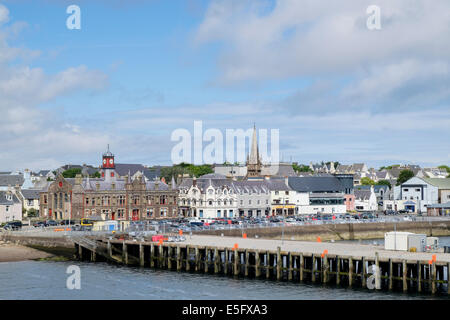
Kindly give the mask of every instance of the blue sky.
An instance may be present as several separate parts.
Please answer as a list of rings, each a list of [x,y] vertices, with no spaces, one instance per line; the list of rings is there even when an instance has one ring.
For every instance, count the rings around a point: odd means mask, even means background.
[[[370,32],[366,26],[368,1],[350,0],[341,5],[330,1],[264,0],[108,1],[0,0],[0,109],[4,115],[0,132],[3,137],[0,165],[4,170],[29,168],[34,169],[54,168],[67,163],[100,164],[100,155],[109,143],[119,162],[135,162],[150,165],[171,163],[171,150],[176,143],[169,140],[171,133],[179,127],[193,131],[193,120],[202,120],[205,128],[230,129],[248,129],[256,122],[257,128],[280,129],[280,150],[282,159],[303,163],[336,160],[342,163],[364,162],[373,167],[396,163],[415,163],[428,166],[450,163],[450,77],[449,2],[444,0],[428,1],[400,0],[396,2],[380,0],[382,29]],[[81,9],[81,30],[66,29],[66,7],[76,3]]]

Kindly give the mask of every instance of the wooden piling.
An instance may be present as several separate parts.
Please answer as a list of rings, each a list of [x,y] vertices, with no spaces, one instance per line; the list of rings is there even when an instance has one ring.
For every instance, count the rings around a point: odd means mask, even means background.
[[[266,278],[269,279],[270,275],[270,254],[268,250],[266,253]]]
[[[365,288],[366,286],[366,261],[365,257],[362,257],[362,269],[361,273],[362,287]]]
[[[448,263],[447,266],[447,292],[450,296],[450,263]]]
[[[190,271],[190,247],[188,246],[186,246],[186,271]]]
[[[239,269],[238,267],[239,255],[237,247],[234,251],[234,264],[233,266],[234,276],[238,276],[239,274]]]
[[[173,250],[172,246],[168,246],[167,263],[167,269],[170,270],[172,269],[172,258],[173,260],[172,254]]]
[[[402,270],[403,268],[402,276],[403,288],[403,292],[407,293],[406,292],[408,291],[407,282],[407,265],[406,260],[403,260],[402,263]]]
[[[205,246],[205,255],[204,268],[204,272],[207,273],[208,273],[209,269],[209,257],[210,251],[207,246],[206,248]]]
[[[107,248],[109,257],[112,257],[112,245],[110,240],[108,240],[107,244]]]
[[[315,272],[316,268],[315,265],[316,259],[314,254],[313,253],[311,260],[312,259],[311,277],[313,284],[316,280],[316,276]]]
[[[224,256],[224,274],[227,275],[228,273],[228,259],[229,261],[228,249],[225,249]]]
[[[139,245],[139,253],[140,263],[140,267],[144,267],[144,248],[142,243],[140,244]]]
[[[351,257],[347,260],[349,260],[349,287],[352,287],[353,283],[353,272],[354,268],[353,263],[353,259]]]
[[[323,283],[328,283],[328,275],[329,269],[328,256],[326,255],[324,255],[323,262]]]
[[[277,259],[276,266],[277,280],[281,280],[281,270],[282,264],[281,251],[281,247],[277,247]]]
[[[258,250],[255,250],[255,277],[258,278],[259,278],[261,274],[260,269],[260,255]]]
[[[181,271],[182,267],[181,254],[181,247],[179,246],[177,246],[176,253],[176,257],[177,271]]]
[[[122,247],[122,260],[125,265],[129,264],[128,263],[128,254],[127,245],[124,241]]]
[[[379,253],[377,252],[375,252],[375,269],[376,267],[375,274],[375,289],[380,290],[381,288],[381,270],[379,260]]]
[[[155,265],[154,261],[155,253],[154,246],[153,242],[150,246],[150,266],[152,269]]]
[[[435,294],[436,292],[436,264],[434,261],[431,266],[432,272],[431,270],[432,279],[431,286],[432,294]]]
[[[215,248],[214,251],[214,273],[217,274],[218,274],[220,269],[219,268],[220,258],[218,248]]]
[[[388,288],[389,290],[393,290],[393,264],[392,259],[389,259],[389,281]]]
[[[80,260],[83,260],[83,249],[81,245],[78,245],[78,255]]]
[[[304,257],[302,253],[299,256],[299,263],[300,273],[299,271],[300,275],[299,275],[300,277],[300,281],[303,282],[304,278]]]
[[[336,285],[339,285],[340,283],[340,278],[341,262],[341,258],[338,256],[337,255],[336,262]]]
[[[96,262],[96,254],[95,249],[91,251],[91,262]]]
[[[200,258],[199,249],[197,245],[195,248],[195,272],[198,272],[200,268]]]
[[[292,266],[293,268],[293,260],[292,262],[293,258],[291,252],[289,252],[288,255],[288,281],[292,281],[293,273]]]
[[[422,281],[421,277],[422,279],[421,272],[422,274],[421,262],[419,261],[417,261],[417,289],[418,293],[421,293],[422,289],[422,285],[421,283]]]
[[[247,249],[245,251],[245,269],[244,271],[245,277],[248,277],[249,271],[249,253]]]

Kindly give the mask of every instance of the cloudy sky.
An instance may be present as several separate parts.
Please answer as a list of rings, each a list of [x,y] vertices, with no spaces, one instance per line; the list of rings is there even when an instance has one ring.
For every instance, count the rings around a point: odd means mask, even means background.
[[[51,169],[67,163],[84,163],[99,165],[101,154],[109,143],[117,161],[148,164],[171,164],[171,150],[177,144],[169,139],[175,129],[184,128],[192,132],[194,120],[203,120],[203,128],[232,129],[249,129],[255,123],[258,128],[279,129],[281,159],[301,162],[338,160],[342,163],[364,162],[373,167],[396,163],[416,163],[425,166],[450,163],[450,2],[446,0],[348,0],[344,1],[298,0],[225,0],[221,1],[191,0],[178,1],[64,0],[2,0],[0,4],[0,160],[0,171],[20,169]],[[76,3],[81,9],[81,30],[68,30],[66,7]],[[381,30],[369,30],[366,25],[368,5],[377,4],[381,10]]]

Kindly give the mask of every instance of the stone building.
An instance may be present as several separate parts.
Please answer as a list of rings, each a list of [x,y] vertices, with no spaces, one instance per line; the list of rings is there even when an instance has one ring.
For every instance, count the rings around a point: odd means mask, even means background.
[[[177,192],[174,180],[169,185],[159,180],[151,181],[146,181],[143,175],[132,179],[130,175],[120,178],[115,170],[114,156],[109,150],[103,154],[102,171],[103,178],[83,178],[80,174],[75,178],[65,178],[61,175],[57,176],[56,180],[48,185],[40,194],[40,216],[49,219],[78,219],[99,216],[106,220],[141,220],[159,218],[168,218],[177,217]]]

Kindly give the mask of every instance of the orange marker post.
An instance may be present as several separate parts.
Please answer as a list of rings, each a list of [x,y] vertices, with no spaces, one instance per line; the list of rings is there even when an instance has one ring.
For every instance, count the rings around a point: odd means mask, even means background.
[[[233,249],[232,248],[233,251],[237,249],[238,249],[238,245],[239,244],[235,243]]]
[[[436,262],[436,256],[434,253],[432,256],[432,261],[435,262]]]
[[[245,232],[243,235],[244,240],[245,239],[247,238],[247,234]]]
[[[323,259],[325,255],[328,254],[328,250],[325,249],[321,255],[321,256]]]
[[[179,235],[182,236],[183,234],[183,230],[180,229],[179,231]]]
[[[158,244],[159,246],[163,244],[163,239],[160,239]]]
[[[318,235],[317,240],[317,242],[322,242],[320,237]]]

